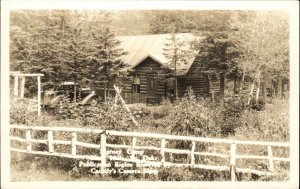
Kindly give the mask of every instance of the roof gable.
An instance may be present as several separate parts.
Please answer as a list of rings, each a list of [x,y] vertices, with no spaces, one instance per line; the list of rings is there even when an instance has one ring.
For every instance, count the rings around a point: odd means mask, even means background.
[[[164,67],[168,68],[166,66],[154,57],[150,55],[147,55],[134,65],[131,66],[132,69],[138,66],[142,63],[144,62],[144,60],[148,59],[146,58],[151,58],[152,59],[157,63],[163,67]]]
[[[118,36],[117,39],[121,41],[120,47],[125,50],[127,54],[122,56],[121,59],[124,63],[128,65],[124,70],[132,69],[135,67],[148,57],[150,57],[165,67],[169,60],[164,56],[164,52],[165,44],[169,42],[170,37],[171,39],[171,34],[158,34],[156,35],[149,35],[127,36]],[[177,67],[178,73],[186,73],[196,57],[194,56],[188,59],[187,64],[183,64]],[[176,38],[190,42],[198,38],[190,33],[181,33],[179,34],[175,34]]]

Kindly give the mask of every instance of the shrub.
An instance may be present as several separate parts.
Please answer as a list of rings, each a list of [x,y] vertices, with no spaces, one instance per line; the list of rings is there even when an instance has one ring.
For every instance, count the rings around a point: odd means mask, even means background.
[[[250,105],[249,106],[250,109],[258,111],[263,111],[265,108],[266,100],[262,98],[259,98],[257,102],[257,103],[252,101]]]
[[[21,99],[11,98],[10,103],[10,123],[12,124],[31,125],[48,125],[51,121],[56,120],[51,116],[45,112],[44,111],[42,116],[38,116],[37,113],[37,104],[32,102],[27,99]]]
[[[35,115],[37,114],[33,108],[34,106],[28,100],[24,99],[17,99],[11,98],[10,102],[10,123],[13,124],[20,124],[27,125],[31,123],[36,117]]]
[[[135,127],[132,122],[130,115],[120,103],[115,104],[114,99],[108,99],[108,101],[99,105],[94,107],[92,106],[81,106],[74,104],[69,104],[68,108],[62,108],[57,111],[57,120],[72,119],[77,119],[83,126],[87,126],[100,127],[101,129],[114,130],[124,130],[122,131],[130,130]]]
[[[236,97],[231,97],[233,98],[225,99],[224,101],[221,116],[221,121],[223,122],[219,122],[221,129],[221,133],[223,136],[234,135],[235,133],[235,129],[241,126],[243,121],[243,115],[246,108],[245,102],[241,99]]]
[[[215,125],[214,118],[219,116],[219,112],[215,105],[216,104],[211,104],[211,102],[205,99],[197,99],[192,93],[188,93],[186,96],[181,99],[175,104],[174,103],[172,108],[169,112],[169,114],[165,119],[168,131],[172,134],[181,135],[204,136],[208,137],[209,136],[214,136],[219,134],[219,128]]]
[[[77,104],[71,103],[65,108],[60,108],[56,110],[56,116],[57,120],[64,120],[69,119],[78,120],[82,125],[83,126],[97,126],[99,121],[101,118],[102,113],[101,111],[102,109],[98,107],[86,106],[81,106]]]

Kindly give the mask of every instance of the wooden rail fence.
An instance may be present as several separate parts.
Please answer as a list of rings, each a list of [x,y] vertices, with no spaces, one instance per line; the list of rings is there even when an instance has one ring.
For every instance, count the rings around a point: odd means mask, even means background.
[[[246,141],[226,139],[207,138],[159,134],[134,132],[127,132],[108,130],[91,129],[81,128],[55,127],[33,127],[18,125],[11,125],[9,129],[20,130],[24,130],[26,133],[26,139],[15,136],[10,136],[10,141],[18,141],[22,143],[26,143],[26,149],[15,148],[11,147],[11,151],[21,152],[35,154],[55,156],[80,159],[95,160],[101,161],[101,169],[105,169],[107,166],[107,159],[119,161],[141,163],[147,163],[148,165],[160,167],[189,167],[220,171],[230,171],[231,178],[232,182],[236,180],[236,173],[250,173],[260,175],[275,175],[274,168],[274,161],[281,161],[290,162],[289,158],[281,157],[274,157],[272,147],[282,147],[289,148],[289,143],[266,142],[250,141]],[[228,154],[205,152],[195,152],[196,142],[221,143],[230,145],[230,150]],[[259,159],[268,161],[268,171],[263,171],[251,169],[240,168],[236,166],[236,159]],[[268,154],[267,156],[248,155],[238,154],[236,153],[238,145],[253,145],[266,147]],[[202,156],[211,156],[223,158],[227,158],[230,164],[222,166],[199,164],[195,163],[195,155]],[[150,161],[137,159],[135,156],[136,150],[154,150],[159,151],[161,156],[160,161]],[[191,141],[191,149],[189,150],[165,148],[167,140],[178,140]],[[94,144],[83,142],[77,140],[77,133],[101,134],[100,144]],[[107,148],[120,149],[131,149],[131,154],[130,158],[108,157],[106,152]],[[179,163],[167,162],[165,156],[166,153],[179,154],[188,154],[190,158],[189,163]],[[131,145],[127,145],[111,144],[107,143],[107,136],[111,136],[132,137],[132,141]],[[137,146],[136,143],[138,138],[143,138],[160,139],[160,147],[152,146]],[[88,148],[100,149],[100,153],[99,156],[93,155],[78,155],[76,148],[78,146],[82,146]],[[53,132],[72,132],[72,141],[54,140],[53,136]],[[57,144],[71,145],[71,154],[55,152],[54,145]],[[47,140],[43,139],[36,139],[32,138],[31,131],[47,131]],[[32,150],[32,143],[42,143],[48,145],[48,151],[36,151]]]

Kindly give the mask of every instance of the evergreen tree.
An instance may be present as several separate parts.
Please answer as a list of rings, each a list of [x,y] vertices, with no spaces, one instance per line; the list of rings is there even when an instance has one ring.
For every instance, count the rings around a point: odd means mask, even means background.
[[[108,89],[108,95],[110,90],[112,81],[114,81],[116,77],[122,74],[120,71],[125,65],[119,58],[127,53],[122,49],[118,47],[121,42],[115,38],[115,36],[111,29],[107,27],[103,27],[101,28],[97,28],[93,34],[93,43],[94,53],[92,59],[92,64],[90,67],[90,72],[93,72],[98,76],[93,79],[94,83],[98,84],[102,82],[107,82],[104,87]],[[105,89],[105,99],[107,94]]]
[[[187,64],[189,59],[193,56],[195,55],[195,53],[186,39],[182,37],[180,38],[175,34],[173,32],[167,40],[169,41],[165,44],[164,52],[164,56],[169,60],[167,64],[172,70],[173,68],[173,74],[175,78],[175,86],[176,100],[178,97],[178,91],[177,80],[178,70],[178,66],[180,66],[183,64]]]
[[[24,71],[26,66],[29,64],[29,52],[30,44],[28,40],[28,36],[30,35],[28,32],[24,31],[20,27],[16,26],[12,26],[10,29],[10,70],[15,71]]]
[[[199,11],[183,10],[172,10],[164,11],[159,10],[155,11],[151,11],[149,12],[145,11],[145,15],[149,16],[149,32],[154,34],[173,33],[171,32],[180,33],[189,33],[211,31],[209,32],[216,31],[223,31],[230,22],[230,18],[232,13],[229,11],[211,11],[203,10]],[[174,29],[174,25],[175,27],[175,32]]]
[[[150,25],[150,33],[158,33],[187,32],[192,33],[202,39],[201,41],[195,42],[193,48],[197,51],[201,52],[197,55],[205,65],[208,73],[208,69],[219,69],[227,72],[226,76],[230,79],[236,80],[240,76],[237,57],[241,54],[235,43],[234,38],[232,38],[233,30],[231,27],[231,23],[232,11],[208,11],[204,10],[202,11],[159,11],[152,13]],[[194,77],[199,77],[195,75]]]
[[[66,26],[63,32],[62,40],[60,42],[60,49],[61,49],[59,58],[61,66],[62,66],[64,75],[69,79],[74,81],[75,86],[74,89],[74,97],[73,101],[75,102],[78,100],[76,99],[77,93],[76,84],[86,76],[86,71],[87,73],[88,66],[87,62],[90,55],[89,48],[89,44],[85,37],[82,29],[81,28],[80,24],[79,23],[76,27]]]
[[[54,27],[46,26],[40,26],[32,29],[32,40],[30,50],[30,62],[24,72],[33,73],[42,73],[46,76],[44,76],[43,84],[56,84],[60,82],[66,78],[63,77],[63,72],[60,57],[61,51],[60,46],[60,42],[62,34],[58,26],[52,26]]]
[[[11,60],[11,69],[13,70],[20,71],[26,73],[42,73],[45,75],[42,78],[43,85],[54,84],[59,82],[63,80],[59,58],[59,43],[61,37],[61,33],[59,28],[57,24],[49,17],[49,12],[33,11],[21,11],[17,16],[13,14],[11,18],[14,22],[14,24],[11,28],[11,54],[10,52]],[[32,78],[28,78],[26,84],[29,90],[36,90],[36,81]],[[27,21],[27,25],[20,22],[22,21]],[[29,22],[31,18],[35,21]],[[19,16],[22,15],[22,18]]]
[[[237,92],[237,82],[240,75],[237,58],[240,56],[240,51],[236,46],[234,41],[230,38],[232,31],[226,30],[227,31],[211,32],[207,32],[203,33],[204,38],[198,43],[196,45],[197,49],[201,52],[197,55],[205,65],[205,69],[209,72],[209,70],[218,70],[222,72],[227,72],[226,76],[230,79],[234,79],[234,91]]]

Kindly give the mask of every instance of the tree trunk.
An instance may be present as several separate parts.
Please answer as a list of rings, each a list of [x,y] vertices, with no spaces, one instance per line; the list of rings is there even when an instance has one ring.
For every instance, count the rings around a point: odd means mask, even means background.
[[[238,77],[235,77],[234,80],[234,87],[233,91],[234,89],[234,94],[238,94],[239,92],[238,81]]]
[[[279,92],[278,89],[278,81],[275,81],[274,84],[274,90],[275,94],[274,97],[279,97],[278,92]]]
[[[251,87],[249,96],[247,104],[248,104],[249,106],[251,101],[254,88],[254,81],[251,85]]]
[[[178,98],[178,85],[177,81],[178,83],[177,79],[177,75],[175,78],[175,83],[176,97],[176,101]]]
[[[282,80],[283,79],[279,78],[277,84],[278,92],[277,93],[279,98],[283,97],[282,96]]]
[[[75,75],[74,80],[74,95],[73,100],[76,105],[77,98],[76,100],[77,96],[77,86],[76,85],[77,81],[77,77]]]
[[[258,79],[258,81],[256,93],[256,98],[255,101],[256,99],[256,104],[258,104],[259,95],[260,89],[260,79]]]
[[[178,97],[178,90],[177,75],[177,50],[176,48],[174,53],[175,59],[175,63],[174,61],[175,65],[175,75],[174,73],[175,77],[175,98],[177,101]]]
[[[105,81],[104,83],[104,102],[108,101],[106,99],[106,87],[107,83]]]
[[[245,75],[245,69],[243,69],[243,72],[240,86],[240,91],[243,90],[244,83]]]
[[[110,81],[108,79],[107,84],[107,97],[110,97]]]
[[[106,103],[107,99],[107,89],[108,85],[107,87],[108,81],[108,69],[107,65],[104,65],[105,80],[104,83],[104,100]]]
[[[275,82],[273,81],[271,81],[271,94],[272,92],[271,97],[274,98],[275,96]]]
[[[207,81],[207,93],[209,97],[210,91],[210,79],[209,74],[206,75]]]

